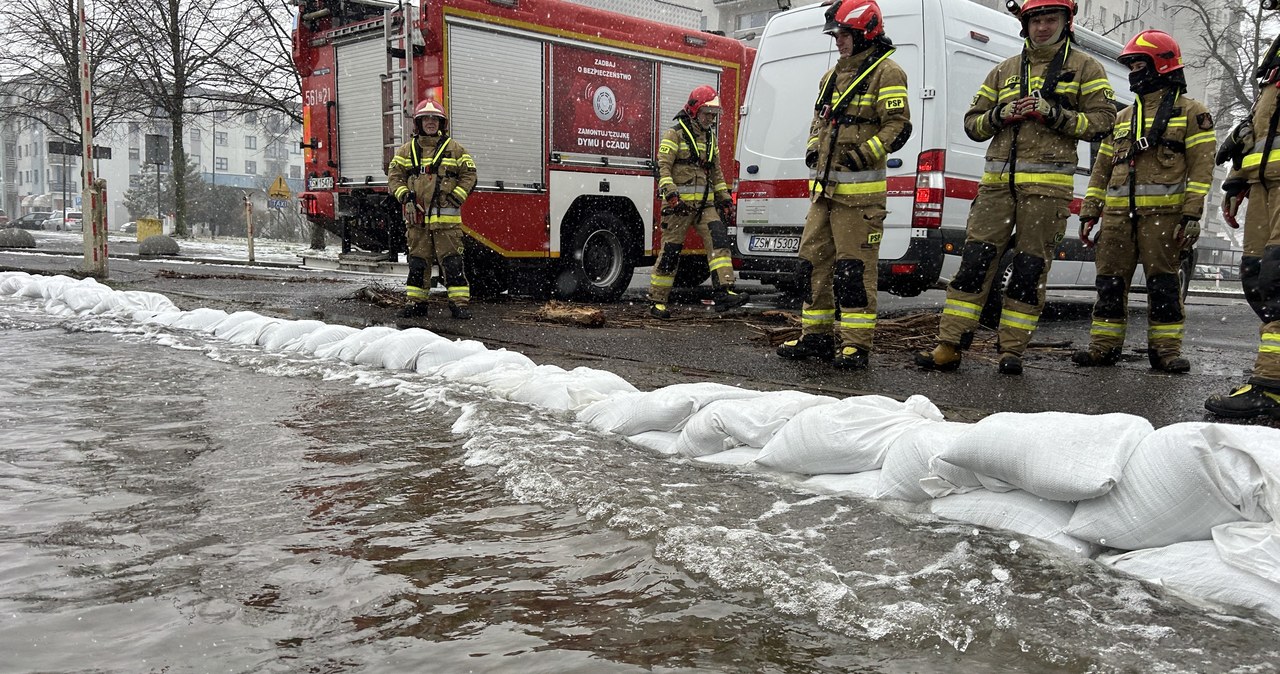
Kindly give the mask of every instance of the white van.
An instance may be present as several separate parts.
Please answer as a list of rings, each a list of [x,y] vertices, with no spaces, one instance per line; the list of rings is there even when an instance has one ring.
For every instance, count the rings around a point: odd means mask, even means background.
[[[907,72],[913,133],[906,145],[888,159],[888,214],[880,250],[879,289],[903,296],[914,296],[949,278],[958,268],[970,205],[978,190],[988,143],[970,140],[963,128],[963,117],[990,69],[1023,48],[1019,21],[1008,13],[961,0],[895,0],[879,3],[885,15],[885,30],[897,49],[892,58]],[[839,58],[832,39],[822,33],[825,5],[812,5],[776,14],[764,28],[745,97],[737,154],[739,173],[735,256],[740,277],[776,284],[783,290],[796,287],[797,252],[808,205],[807,171],[803,159],[820,78]],[[1048,280],[1049,288],[1094,288],[1094,250],[1084,248],[1077,239],[1078,217],[1073,214]],[[1120,108],[1132,102],[1127,72],[1116,60],[1123,46],[1077,26],[1075,45],[1096,57],[1109,74]],[[1086,188],[1097,144],[1080,143],[1072,213],[1077,213]],[[1138,274],[1135,289],[1145,283]],[[1187,279],[1194,261],[1187,261]]]

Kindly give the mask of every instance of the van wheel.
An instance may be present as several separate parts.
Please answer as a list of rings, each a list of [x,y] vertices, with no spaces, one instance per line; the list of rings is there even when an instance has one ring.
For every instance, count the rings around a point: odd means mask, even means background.
[[[575,231],[571,256],[566,262],[556,284],[557,295],[565,294],[592,301],[613,301],[618,299],[631,283],[634,270],[634,257],[630,250],[630,238],[620,220],[612,212],[598,211],[589,216]]]
[[[698,287],[710,278],[709,262],[704,255],[682,255],[675,276],[673,283],[675,287],[684,288]]]

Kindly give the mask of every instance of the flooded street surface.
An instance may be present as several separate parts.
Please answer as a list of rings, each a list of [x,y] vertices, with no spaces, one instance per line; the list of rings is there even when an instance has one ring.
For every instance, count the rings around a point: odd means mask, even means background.
[[[936,520],[905,505],[808,493],[784,476],[711,466],[665,457],[585,428],[569,417],[494,398],[483,389],[227,344],[203,336],[98,318],[56,318],[27,302],[0,298],[0,399],[0,672],[604,672],[643,671],[828,672],[1071,671],[1276,671],[1277,626],[1254,615],[1212,613],[1026,539]]]

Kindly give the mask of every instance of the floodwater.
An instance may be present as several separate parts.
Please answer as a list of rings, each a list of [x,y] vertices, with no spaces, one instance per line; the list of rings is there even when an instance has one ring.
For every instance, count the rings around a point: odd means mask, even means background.
[[[24,302],[3,297],[0,307],[0,609],[0,672],[625,672],[1276,671],[1277,624],[1255,615],[1214,613],[1025,538],[937,520],[903,505],[808,493],[784,476],[704,465],[658,455],[579,425],[570,417],[494,398],[482,390],[306,357],[278,355],[177,331],[95,318],[55,318]]]

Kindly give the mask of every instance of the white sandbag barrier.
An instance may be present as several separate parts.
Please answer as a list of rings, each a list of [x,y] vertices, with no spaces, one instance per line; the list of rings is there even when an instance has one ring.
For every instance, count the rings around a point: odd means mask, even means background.
[[[55,316],[106,315],[143,324],[200,332],[222,341],[419,374],[486,389],[490,394],[552,410],[574,413],[579,422],[598,431],[619,434],[658,454],[681,455],[699,463],[792,474],[800,487],[821,493],[908,501],[937,516],[1043,539],[1081,556],[1112,549],[1098,561],[1204,602],[1280,612],[1280,429],[1207,423],[1177,424],[1156,430],[1144,419],[1124,414],[999,413],[973,424],[946,422],[937,407],[921,395],[900,401],[878,395],[838,399],[791,391],[761,392],[715,383],[681,384],[643,393],[610,371],[538,365],[520,353],[489,349],[477,341],[447,339],[424,329],[355,328],[204,309],[181,311],[159,293],[113,291],[95,281],[0,272],[0,294],[22,298]]]

